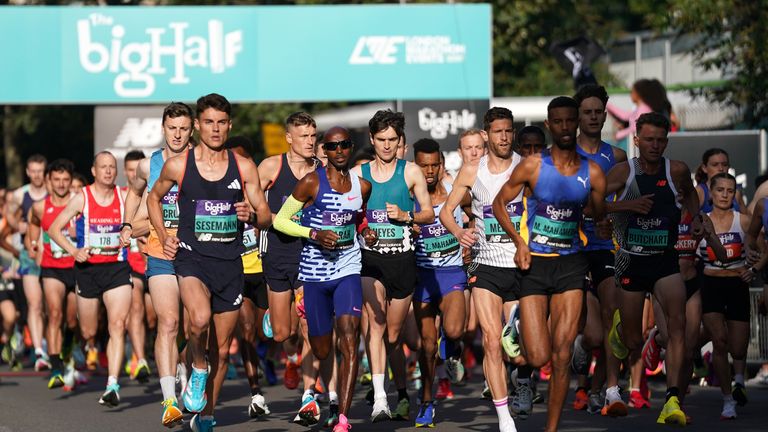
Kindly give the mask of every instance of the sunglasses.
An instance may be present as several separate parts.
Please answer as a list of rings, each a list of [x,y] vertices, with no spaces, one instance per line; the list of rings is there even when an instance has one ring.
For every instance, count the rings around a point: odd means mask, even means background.
[[[329,151],[336,151],[339,147],[342,149],[348,149],[353,146],[353,142],[350,140],[342,140],[344,141],[331,142],[327,142],[323,143],[324,150]]]

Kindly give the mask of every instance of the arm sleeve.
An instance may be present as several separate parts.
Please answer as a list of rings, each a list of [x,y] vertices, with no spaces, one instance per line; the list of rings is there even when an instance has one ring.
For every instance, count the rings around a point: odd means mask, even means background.
[[[287,199],[275,217],[273,224],[275,229],[287,235],[295,237],[309,238],[311,231],[310,227],[305,227],[292,221],[290,218],[303,208],[303,203],[297,200],[291,194]]]

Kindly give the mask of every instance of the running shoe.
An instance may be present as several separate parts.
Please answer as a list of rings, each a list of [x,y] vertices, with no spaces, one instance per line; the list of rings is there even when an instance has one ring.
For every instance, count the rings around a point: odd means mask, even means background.
[[[264,335],[268,338],[273,338],[273,332],[271,322],[270,310],[268,308],[263,318],[262,323],[262,328]]]
[[[686,426],[686,416],[679,406],[679,401],[676,396],[672,396],[667,401],[657,419],[657,423],[662,424],[675,424],[681,426]]]
[[[51,376],[48,382],[48,389],[52,389],[60,387],[64,387],[65,383],[63,375],[59,372],[55,371]]]
[[[399,400],[393,416],[394,420],[406,421],[409,419],[410,403],[409,398],[403,398]]]
[[[151,374],[151,371],[145,359],[140,359],[137,363],[131,374],[131,378],[143,384],[148,382]]]
[[[364,398],[369,406],[372,406],[374,403],[374,397],[375,393],[373,388],[371,387],[366,393],[365,397]]]
[[[95,347],[91,347],[87,349],[86,358],[86,365],[88,370],[97,370],[99,360],[98,351]]]
[[[1,357],[3,362],[10,364],[12,359],[14,355],[13,350],[10,343],[8,343],[3,346],[0,356]]]
[[[202,419],[200,414],[195,414],[192,418],[190,422],[190,427],[193,432],[212,432],[215,424],[216,424],[214,419]]]
[[[515,394],[512,399],[511,408],[513,413],[519,418],[524,420],[527,419],[532,412],[532,391],[528,384],[523,384],[521,383],[516,387]]]
[[[596,392],[597,393],[590,393],[588,401],[587,412],[590,414],[595,414],[600,413],[604,403],[600,393]]]
[[[615,357],[619,359],[623,359],[627,357],[629,353],[629,351],[622,341],[618,333],[618,327],[621,323],[621,317],[618,308],[614,313],[613,318],[613,322],[608,335],[610,347],[612,352]]]
[[[489,386],[488,385],[487,381],[484,381],[484,387],[481,393],[481,398],[484,399],[488,400],[492,400],[492,393]]]
[[[320,418],[320,409],[319,405],[315,399],[314,394],[310,393],[307,393],[302,401],[302,405],[298,413],[294,419],[293,422],[306,427],[312,426],[318,423]]]
[[[345,432],[351,429],[351,426],[348,421],[347,417],[343,414],[342,414],[340,415],[339,416],[338,423],[334,426],[332,432]]]
[[[255,394],[252,398],[250,403],[248,407],[248,414],[250,418],[257,418],[268,415],[271,413],[262,394]]]
[[[203,410],[207,403],[207,396],[205,392],[207,377],[208,379],[208,371],[200,372],[193,368],[192,373],[182,394],[182,398],[185,409],[193,413],[198,413]]]
[[[731,420],[736,419],[737,416],[736,411],[737,401],[733,400],[725,400],[723,404],[723,409],[721,413],[720,420]]]
[[[372,375],[370,372],[366,372],[361,375],[359,379],[359,383],[362,385],[366,386],[371,385],[372,379]]]
[[[66,392],[70,392],[74,390],[77,384],[75,378],[75,373],[76,371],[72,363],[68,363],[70,364],[65,365],[65,373],[63,374],[63,378],[64,384],[62,389]],[[71,358],[69,362],[72,362]]]
[[[120,398],[119,394],[120,386],[117,384],[112,384],[107,386],[105,391],[102,395],[99,400],[99,404],[110,407],[114,407],[118,406],[120,402]]]
[[[420,405],[419,411],[415,420],[415,427],[418,428],[435,428],[434,418],[435,412],[434,403],[430,401],[424,403]]]
[[[622,399],[617,385],[616,387],[612,387],[606,390],[606,394],[604,406],[601,410],[601,414],[604,416],[613,417],[625,417],[628,413],[627,407]]]
[[[660,348],[656,340],[656,335],[658,334],[658,330],[655,326],[649,333],[649,335],[642,349],[642,356],[644,367],[651,371],[655,371],[658,366],[660,358]]]
[[[46,371],[51,369],[51,364],[47,356],[43,355],[38,355],[35,361],[34,368],[36,372]]]
[[[443,400],[447,399],[449,400],[454,398],[454,393],[452,392],[450,379],[443,378],[438,381],[438,387],[435,395],[435,399],[439,400]]]
[[[465,369],[462,363],[460,355],[455,357],[449,357],[445,362],[445,367],[446,373],[453,384],[457,384],[461,383],[464,378],[465,374]]]
[[[176,375],[175,379],[176,383],[180,388],[182,393],[186,386],[188,379],[187,369],[185,363],[178,363],[176,370]]]
[[[650,403],[643,395],[640,391],[635,390],[631,392],[629,398],[629,406],[638,409],[646,408],[650,408]]]
[[[237,379],[237,370],[234,364],[230,361],[227,366],[227,371],[225,375],[225,379],[228,380],[233,380]]]
[[[163,411],[161,421],[163,426],[168,428],[172,428],[183,423],[183,414],[179,407],[177,399],[175,397],[164,400],[162,403],[163,407]]]
[[[585,389],[579,387],[575,394],[575,398],[573,402],[573,409],[578,411],[587,409],[589,402],[589,397]]]
[[[263,370],[264,377],[268,385],[272,386],[276,384],[278,380],[275,370],[274,361],[268,358],[263,360],[260,370]]]
[[[306,318],[306,314],[305,310],[304,299],[303,291],[298,293],[297,293],[295,297],[295,306],[297,314],[299,318],[304,319]]]
[[[284,375],[283,377],[284,385],[287,389],[292,390],[298,388],[300,378],[299,374],[299,370],[300,366],[296,363],[288,361],[285,366]]]
[[[372,413],[371,418],[372,423],[375,423],[383,421],[388,421],[392,419],[392,416],[386,398],[381,398],[374,401]]]
[[[732,397],[736,402],[738,406],[745,406],[748,401],[746,389],[743,384],[736,383],[733,387],[732,392]]]
[[[768,371],[761,368],[755,376],[747,381],[751,385],[764,386],[768,386]]]
[[[551,362],[547,362],[546,364],[539,369],[539,377],[540,381],[548,382],[550,379],[552,372]]]
[[[329,413],[323,425],[326,428],[334,428],[338,424],[340,420],[339,413],[339,404],[329,404]]]
[[[514,305],[510,315],[510,318],[502,329],[501,343],[504,350],[510,358],[514,358],[520,356],[521,352],[519,344],[519,337],[515,323],[518,318],[518,309],[517,305]]]
[[[571,360],[571,367],[574,372],[579,375],[588,375],[591,364],[592,356],[582,345],[583,335],[579,334],[574,341],[573,348],[573,352]]]

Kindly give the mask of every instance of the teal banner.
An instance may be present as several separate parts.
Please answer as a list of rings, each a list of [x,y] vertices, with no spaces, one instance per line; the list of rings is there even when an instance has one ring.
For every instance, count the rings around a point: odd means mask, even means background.
[[[0,70],[0,104],[98,104],[165,103],[172,100],[193,100],[206,93],[219,92],[234,102],[345,100],[484,99],[491,98],[491,9],[489,5],[451,5],[301,6],[147,7],[0,7],[0,49],[6,59]]]

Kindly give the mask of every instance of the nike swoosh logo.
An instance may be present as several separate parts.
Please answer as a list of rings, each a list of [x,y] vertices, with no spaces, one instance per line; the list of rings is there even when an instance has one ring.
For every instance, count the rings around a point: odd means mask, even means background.
[[[348,199],[346,200],[350,201],[354,200],[358,198],[357,196],[350,196],[346,198]]]
[[[354,307],[353,308],[352,307],[353,311],[357,312],[361,312],[362,311],[358,308]]]

